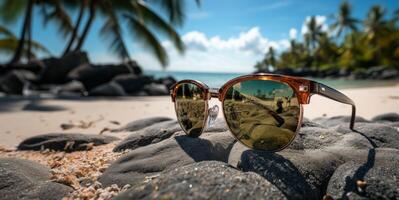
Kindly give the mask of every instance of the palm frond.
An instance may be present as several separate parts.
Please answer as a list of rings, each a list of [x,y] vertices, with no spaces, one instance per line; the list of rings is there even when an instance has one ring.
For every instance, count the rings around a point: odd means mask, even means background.
[[[0,35],[3,35],[8,38],[15,38],[16,36],[4,26],[1,26],[0,24]]]
[[[110,42],[110,46],[111,48],[121,60],[125,61],[129,61],[130,60],[130,56],[127,48],[123,39],[121,26],[120,26],[118,17],[117,16],[112,8],[112,6],[109,1],[109,3],[104,4],[103,9],[105,12],[107,16],[106,20],[100,31],[101,36],[105,38],[111,38]]]
[[[17,20],[25,10],[25,8],[27,5],[28,0],[2,0],[2,3],[0,3],[0,17],[2,20],[3,21],[7,23],[12,23],[16,21],[14,20]]]
[[[165,50],[158,40],[142,21],[133,16],[129,15],[122,15],[127,19],[128,27],[129,25],[129,30],[137,36],[133,39],[141,38],[137,40],[143,43],[144,47],[148,48],[156,57],[162,66],[162,67],[166,67],[169,61],[168,55],[167,54]]]
[[[163,34],[170,39],[176,48],[180,53],[184,53],[185,49],[185,46],[180,36],[171,25],[164,20],[158,15],[145,5],[140,3],[137,4],[138,8],[141,12],[145,24],[149,24],[153,26],[159,31]]]
[[[73,31],[73,25],[70,17],[62,5],[60,0],[52,0],[44,2],[43,1],[42,7],[44,22],[45,26],[49,21],[54,21],[58,26],[59,31],[65,36],[71,32]],[[48,13],[46,7],[46,6],[50,6],[52,10]]]
[[[150,1],[152,2],[159,5],[167,14],[169,18],[169,21],[173,24],[180,26],[184,23],[185,17],[185,1],[179,0],[154,0]],[[199,1],[200,0],[196,0],[198,4]],[[136,1],[139,3],[140,3],[140,1]]]

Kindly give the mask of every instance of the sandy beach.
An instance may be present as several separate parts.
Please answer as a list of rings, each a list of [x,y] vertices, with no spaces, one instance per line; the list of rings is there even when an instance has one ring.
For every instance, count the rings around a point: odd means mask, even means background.
[[[47,133],[87,133],[98,134],[103,130],[117,128],[129,122],[139,119],[157,116],[163,116],[175,118],[174,108],[168,96],[160,97],[137,97],[115,98],[91,98],[69,99],[44,99],[17,97],[3,97],[0,102],[0,146],[9,148],[13,148],[23,139],[36,135]],[[357,115],[365,118],[370,119],[376,115],[389,112],[394,112],[399,113],[399,85],[393,86],[366,88],[346,89],[341,91],[347,95],[355,101],[357,106]],[[304,105],[304,117],[311,119],[323,116],[329,117],[333,116],[350,114],[350,106],[316,95],[311,97],[311,103],[308,105]],[[108,131],[103,131],[103,134],[121,137],[125,136],[124,132],[116,134]],[[63,129],[60,125],[67,126],[72,125],[76,125],[76,127],[67,127]],[[212,100],[211,105],[220,103],[217,100]],[[222,117],[222,112],[220,112],[218,117]]]

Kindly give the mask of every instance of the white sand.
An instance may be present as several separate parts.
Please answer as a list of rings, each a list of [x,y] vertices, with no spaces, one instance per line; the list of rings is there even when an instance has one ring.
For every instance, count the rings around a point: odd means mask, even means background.
[[[148,117],[159,116],[167,116],[175,119],[174,107],[169,97],[133,97],[123,98],[60,100],[56,99],[32,100],[20,97],[12,98],[7,97],[0,99],[0,146],[12,148],[25,138],[44,133],[66,132],[73,133],[89,133],[98,134],[103,128],[116,128],[120,126],[112,123],[109,121],[116,121],[123,125],[134,120]],[[357,114],[367,119],[382,113],[393,112],[399,113],[399,85],[395,86],[341,90],[347,95],[354,100],[357,106]],[[351,111],[351,107],[317,95],[311,98],[311,103],[304,106],[304,116],[311,119],[325,115],[329,117],[339,115],[350,115]],[[78,124],[81,121],[87,123],[91,121],[96,121],[92,127],[86,129],[74,128],[65,131],[59,126],[63,123],[74,123]],[[33,109],[27,110],[23,108],[38,106],[46,108],[64,108],[57,111],[41,111]],[[104,133],[106,134],[123,136],[127,134],[111,133]],[[211,104],[219,103],[214,99]],[[220,110],[219,117],[223,116]]]

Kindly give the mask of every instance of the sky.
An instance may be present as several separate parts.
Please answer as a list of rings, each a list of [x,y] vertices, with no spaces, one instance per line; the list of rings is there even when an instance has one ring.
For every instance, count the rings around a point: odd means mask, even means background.
[[[323,25],[323,29],[327,30],[327,24],[331,24],[334,13],[337,13],[339,5],[342,1],[338,0],[225,0],[203,0],[200,8],[196,5],[194,0],[186,0],[187,11],[185,24],[177,29],[186,45],[187,49],[184,55],[177,53],[169,41],[160,36],[163,45],[168,51],[170,62],[166,69],[172,71],[226,72],[250,72],[254,70],[254,64],[261,59],[270,47],[274,47],[278,53],[289,47],[289,39],[302,40],[302,34],[307,31],[303,24],[312,16],[316,16],[318,23]],[[90,60],[95,63],[118,62],[117,57],[108,48],[109,43],[98,34],[103,22],[98,18],[94,23],[83,49],[88,51]],[[55,55],[59,55],[65,47],[68,37],[61,35],[54,24],[44,26],[39,14],[35,11],[33,28],[33,39],[41,42]],[[131,56],[146,70],[162,70],[159,62],[132,36],[128,32],[124,32],[126,42]],[[377,4],[386,8],[388,17],[392,16],[393,11],[399,8],[399,0],[350,0],[353,10],[353,16],[360,19],[364,19],[370,7]],[[23,19],[8,25],[14,33],[19,33]],[[4,60],[5,56],[0,54],[0,60]],[[72,13],[72,19],[76,18],[76,13]]]

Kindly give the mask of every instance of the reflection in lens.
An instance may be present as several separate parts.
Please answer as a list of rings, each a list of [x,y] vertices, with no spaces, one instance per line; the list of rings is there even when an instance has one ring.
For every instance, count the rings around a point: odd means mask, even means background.
[[[273,151],[278,150],[289,144],[295,135],[300,115],[300,106],[296,95],[291,87],[284,83],[267,80],[248,80],[236,84],[227,90],[223,105],[226,120],[233,134],[244,144],[253,149]]]
[[[175,104],[176,109],[177,117],[181,125],[183,130],[189,135],[195,137],[199,136],[201,134],[204,127],[206,103],[204,99],[203,92],[197,85],[190,83],[183,83],[178,86],[176,93]]]

